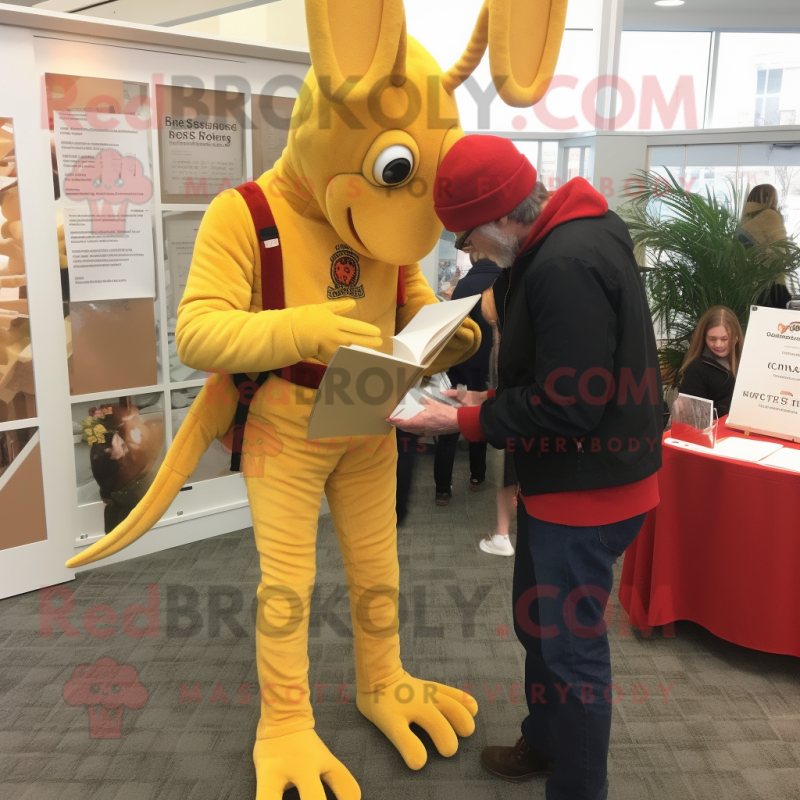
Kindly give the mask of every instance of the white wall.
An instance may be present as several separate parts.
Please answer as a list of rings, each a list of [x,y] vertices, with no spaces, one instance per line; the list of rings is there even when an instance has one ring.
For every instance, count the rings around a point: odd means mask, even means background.
[[[279,45],[308,48],[304,0],[280,0],[261,6],[230,13],[176,26],[175,28],[217,35],[231,39],[250,40]]]
[[[593,185],[607,197],[610,207],[614,210],[628,199],[625,195],[625,183],[635,172],[645,169],[649,137],[642,135],[629,135],[618,133],[598,132],[594,157]]]

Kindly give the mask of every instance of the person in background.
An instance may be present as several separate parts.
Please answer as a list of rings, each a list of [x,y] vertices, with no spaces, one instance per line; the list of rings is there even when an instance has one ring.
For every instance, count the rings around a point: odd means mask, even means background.
[[[743,347],[744,335],[738,319],[732,310],[724,306],[714,306],[707,311],[698,322],[679,374],[680,393],[712,400],[720,418],[729,413],[735,385],[735,381]]]
[[[487,476],[496,486],[497,527],[495,531],[480,542],[479,546],[482,551],[490,554],[513,557],[515,551],[510,539],[510,523],[515,510],[515,500],[518,487],[518,478],[514,462],[514,455],[507,450],[497,450],[492,448],[489,452]],[[492,327],[492,348],[489,361],[489,387],[496,390],[498,383],[498,361],[500,342],[500,333],[497,302],[503,302],[503,296],[495,297],[495,286],[482,293],[481,309],[484,320]],[[537,188],[543,188],[543,184],[537,184]]]
[[[748,196],[739,229],[738,238],[746,247],[768,244],[788,239],[788,235],[781,215],[778,210],[778,192],[772,184],[760,184],[753,188]],[[785,278],[781,277],[774,285],[757,300],[757,305],[785,309],[792,296],[786,287]]]
[[[479,350],[468,360],[450,370],[448,376],[452,386],[464,385],[469,390],[484,391],[488,388],[489,372],[489,359],[492,348],[492,328],[482,317],[481,304],[477,304],[469,316],[481,327],[482,340]],[[436,488],[435,503],[441,506],[449,505],[452,495],[452,476],[458,441],[460,437],[459,432],[437,437],[434,466],[434,479]],[[473,266],[456,286],[451,299],[456,300],[483,293],[492,286],[501,272],[500,268],[483,254],[474,250],[468,254]],[[469,483],[469,489],[476,492],[485,480],[487,446],[486,442],[471,442],[469,446],[471,476]]]
[[[422,437],[398,431],[397,438],[398,459],[396,473],[397,484],[396,489],[396,505],[397,525],[402,526],[408,517],[409,504],[415,469],[417,454],[426,452],[427,444],[421,441]]]

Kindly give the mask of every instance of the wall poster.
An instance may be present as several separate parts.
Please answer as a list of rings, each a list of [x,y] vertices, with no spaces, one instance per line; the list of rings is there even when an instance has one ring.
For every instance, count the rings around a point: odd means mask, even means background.
[[[119,80],[48,73],[45,77],[54,176],[61,279],[67,335],[70,388],[72,396],[156,385],[159,377],[157,352],[155,253],[152,215],[152,158],[150,150],[150,101],[147,84]]]
[[[254,175],[258,177],[272,168],[274,164],[281,156],[288,142],[292,113],[296,100],[291,98],[262,95],[252,95],[253,142],[253,163]]]
[[[95,402],[74,404],[72,409],[73,435],[77,481],[78,505],[84,505],[99,501],[104,503],[104,527],[106,534],[124,520],[142,498],[153,481],[164,456],[164,406],[162,393],[118,397]]]
[[[36,410],[26,272],[14,140],[14,127],[12,119],[0,117],[0,423],[36,417]]]
[[[0,424],[36,418],[37,414],[33,368],[27,282],[20,204],[20,192],[13,119],[0,116]],[[34,427],[17,427],[0,432],[0,551],[46,540],[47,535],[44,505],[44,492],[38,428]]]
[[[178,356],[175,334],[178,309],[186,287],[196,239],[203,216],[203,212],[197,211],[167,212],[163,213],[164,245],[164,258],[166,277],[166,298],[169,318],[167,324],[169,371],[172,381],[179,382],[203,378],[204,374],[182,364]]]
[[[179,86],[157,85],[156,92],[158,115],[161,175],[161,201],[166,204],[205,204],[226,189],[235,187],[246,181],[245,140],[245,94],[232,93]]]

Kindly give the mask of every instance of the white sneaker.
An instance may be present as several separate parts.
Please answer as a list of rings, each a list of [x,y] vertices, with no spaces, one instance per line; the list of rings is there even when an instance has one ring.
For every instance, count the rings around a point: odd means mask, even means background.
[[[493,534],[479,542],[480,549],[486,553],[503,556],[513,556],[515,552],[510,540],[509,536],[505,536]]]

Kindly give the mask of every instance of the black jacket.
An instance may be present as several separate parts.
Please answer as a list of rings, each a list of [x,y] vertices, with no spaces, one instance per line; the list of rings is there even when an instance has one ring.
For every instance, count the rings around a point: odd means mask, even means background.
[[[489,361],[493,340],[492,326],[484,320],[481,310],[481,305],[479,301],[470,315],[481,329],[482,339],[479,350],[466,361],[450,369],[447,374],[454,388],[459,384],[465,384],[469,390],[486,391],[488,383]],[[470,270],[458,283],[453,292],[452,299],[456,300],[479,294],[490,288],[501,274],[501,269],[490,259],[481,259],[474,264]]]
[[[702,355],[691,362],[684,371],[680,386],[681,393],[712,400],[720,417],[728,415],[735,387],[735,379],[731,372],[722,365],[707,348]]]
[[[483,404],[479,423],[491,445],[513,449],[523,495],[616,487],[636,482],[653,475],[661,466],[662,404],[661,380],[653,324],[627,227],[615,213],[607,212],[604,216],[574,219],[559,225],[519,257],[510,271],[506,269],[496,285],[496,293],[502,293],[501,281],[508,286],[504,308],[499,306],[502,329],[497,396]]]

